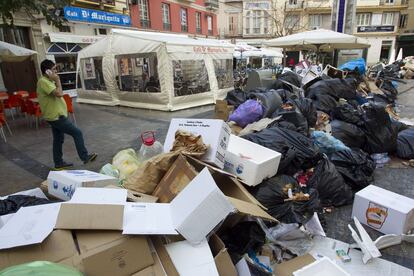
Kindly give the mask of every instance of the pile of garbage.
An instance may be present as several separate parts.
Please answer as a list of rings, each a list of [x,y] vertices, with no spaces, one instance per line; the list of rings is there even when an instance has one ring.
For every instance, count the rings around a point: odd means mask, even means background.
[[[267,88],[258,87],[247,92],[237,89],[228,93],[226,101],[217,101],[214,119],[172,119],[163,145],[159,142],[154,132],[143,133],[141,150],[125,149],[117,153],[111,162],[103,166],[99,173],[85,170],[53,171],[39,188],[0,198],[0,275],[25,275],[30,272],[42,275],[218,275],[222,276],[251,275],[316,275],[314,271],[330,270],[331,275],[355,275],[359,272],[393,271],[397,275],[413,275],[411,270],[381,259],[380,249],[406,241],[413,242],[414,238],[409,232],[414,226],[409,218],[414,209],[414,200],[371,185],[376,167],[383,166],[390,153],[409,159],[414,157],[413,130],[398,120],[395,104],[397,94],[394,82],[383,78],[372,80],[365,76],[365,65],[357,61],[342,70],[329,66],[323,71],[304,62],[294,71],[286,70]],[[354,228],[349,225],[355,246],[325,236],[324,210],[353,203]],[[360,223],[387,234],[373,242]]]

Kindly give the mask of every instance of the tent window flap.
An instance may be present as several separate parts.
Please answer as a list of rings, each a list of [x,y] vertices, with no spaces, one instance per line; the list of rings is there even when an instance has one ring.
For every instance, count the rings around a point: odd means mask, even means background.
[[[174,93],[176,97],[179,96],[189,95],[202,93],[210,91],[210,87],[208,75],[204,60],[173,60]]]

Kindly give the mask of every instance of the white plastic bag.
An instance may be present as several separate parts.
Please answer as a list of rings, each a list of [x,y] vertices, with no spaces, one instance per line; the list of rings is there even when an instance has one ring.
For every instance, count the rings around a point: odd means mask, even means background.
[[[137,155],[134,149],[130,148],[128,149],[122,150],[115,155],[113,159],[112,166],[119,170],[119,179],[121,180],[125,179],[138,169],[138,168],[141,164],[138,159]]]

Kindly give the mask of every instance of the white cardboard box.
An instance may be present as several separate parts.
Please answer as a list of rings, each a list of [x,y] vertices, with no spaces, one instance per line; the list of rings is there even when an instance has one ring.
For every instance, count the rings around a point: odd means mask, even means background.
[[[402,234],[414,228],[414,200],[409,198],[373,185],[370,185],[355,194],[355,198],[352,213],[352,217],[356,216],[360,222],[385,234]]]
[[[327,257],[324,257],[294,272],[293,273],[294,276],[311,276],[315,275],[322,276],[351,276],[350,274],[345,271],[335,263]]]
[[[213,164],[222,169],[224,166],[225,155],[231,131],[230,127],[222,120],[214,119],[172,119],[167,134],[164,145],[164,152],[168,152],[171,150],[175,137],[176,130],[182,130],[193,133],[197,135],[201,135],[204,143],[209,145],[209,148],[207,152],[202,158],[202,160]]]
[[[49,174],[47,179],[48,183],[48,193],[60,199],[65,200],[70,200],[76,188],[81,187],[104,187],[110,185],[117,185],[118,181],[116,178],[109,176],[86,170],[69,170],[65,171],[51,171]]]
[[[225,157],[225,161],[224,170],[241,178],[247,185],[254,186],[258,185],[265,179],[276,175],[281,158],[281,154],[277,152],[252,142],[234,135],[230,135],[229,143]]]

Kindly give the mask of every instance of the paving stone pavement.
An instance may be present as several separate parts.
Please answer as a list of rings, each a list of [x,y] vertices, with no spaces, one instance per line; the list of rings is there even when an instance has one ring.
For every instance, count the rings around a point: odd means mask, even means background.
[[[175,117],[188,118],[211,118],[213,114],[213,105],[172,112],[166,112],[119,107],[112,107],[82,104],[75,104],[76,118],[79,126],[83,132],[88,150],[99,154],[95,162],[85,165],[79,160],[71,137],[65,136],[64,153],[64,159],[75,163],[75,168],[98,171],[106,163],[111,162],[112,158],[119,150],[130,147],[138,150],[141,144],[139,133],[146,130],[155,130],[160,141],[164,142],[170,119]],[[13,136],[7,135],[8,143],[0,142],[0,196],[35,187],[46,178],[52,164],[52,136],[50,128],[45,123],[41,124],[38,130],[28,127],[24,118],[20,117],[15,120],[9,119],[10,126],[13,132]],[[414,192],[412,179],[414,179],[414,168],[392,167],[387,167],[376,170],[374,184],[414,199]],[[351,223],[351,214],[352,206],[335,208],[331,214],[326,215],[327,227],[327,236],[347,242],[353,242],[346,224]],[[414,269],[414,245],[403,242],[403,244],[382,250],[383,258]],[[414,118],[414,89],[407,89],[399,98],[402,117]],[[381,234],[377,231],[365,228],[374,240]]]

